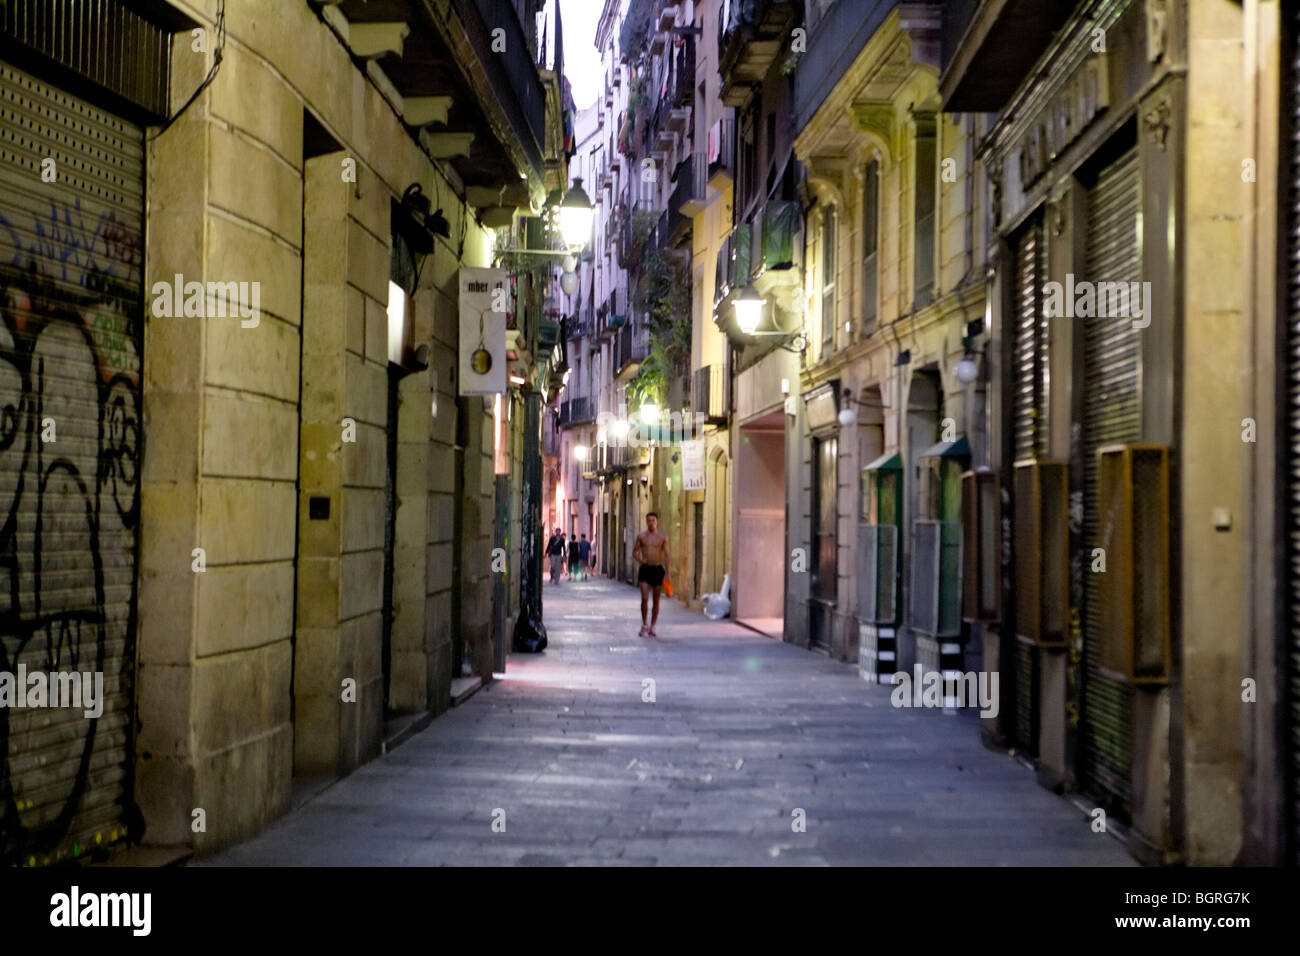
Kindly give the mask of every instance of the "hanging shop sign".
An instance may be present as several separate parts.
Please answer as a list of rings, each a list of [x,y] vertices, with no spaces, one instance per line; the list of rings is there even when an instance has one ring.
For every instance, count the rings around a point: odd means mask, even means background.
[[[462,267],[459,273],[459,362],[458,391],[461,396],[505,393],[507,387],[506,326],[511,293],[507,271],[499,269]]]
[[[688,440],[681,443],[681,453],[683,484],[683,491],[706,491],[704,443],[702,440]]]

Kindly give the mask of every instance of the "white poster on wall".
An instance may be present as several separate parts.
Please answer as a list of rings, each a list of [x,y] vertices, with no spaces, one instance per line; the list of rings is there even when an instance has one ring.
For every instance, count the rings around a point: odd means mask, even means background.
[[[511,307],[511,296],[508,273],[501,269],[462,267],[459,271],[459,360],[458,393],[463,396],[505,393],[507,386],[507,365],[505,341],[507,314]]]
[[[704,442],[700,440],[689,440],[681,443],[681,454],[683,481],[683,491],[702,491],[706,489],[704,461]]]

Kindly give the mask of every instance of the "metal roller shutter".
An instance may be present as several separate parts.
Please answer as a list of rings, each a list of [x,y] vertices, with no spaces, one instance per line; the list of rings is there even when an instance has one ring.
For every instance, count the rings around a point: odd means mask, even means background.
[[[1046,321],[1039,306],[1044,278],[1042,227],[1036,223],[1027,227],[1018,239],[1016,250],[1015,334],[1013,358],[1015,383],[1012,405],[1014,453],[1015,460],[1035,458],[1044,453],[1046,432],[1042,418],[1046,405],[1046,377],[1044,373],[1047,362]]]
[[[0,522],[0,621],[0,672],[100,672],[103,684],[102,715],[88,718],[81,708],[0,708],[0,862],[43,863],[74,856],[123,836],[130,785],[140,445],[140,353],[142,310],[143,134],[139,128],[8,65],[0,62]],[[43,181],[42,160],[53,159],[54,182]]]
[[[1036,458],[1045,452],[1045,430],[1042,417],[1046,406],[1046,327],[1040,306],[1042,286],[1045,278],[1044,247],[1041,223],[1033,222],[1025,228],[1016,241],[1013,362],[1013,392],[1011,404],[1014,461]],[[1014,646],[1014,675],[1015,701],[1013,735],[1016,746],[1032,755],[1036,754],[1035,701],[1037,686],[1036,649],[1033,645],[1017,639]]]
[[[1103,443],[1137,441],[1140,437],[1139,368],[1141,334],[1122,318],[1084,318],[1083,468],[1084,472],[1084,536],[1086,560],[1098,540],[1098,472],[1096,452]],[[1097,577],[1084,570],[1084,627],[1085,655],[1082,732],[1082,769],[1085,785],[1096,794],[1111,797],[1113,807],[1126,817],[1131,811],[1132,688],[1099,672],[1100,613],[1097,604]],[[1139,241],[1140,185],[1138,155],[1136,147],[1103,170],[1089,195],[1086,278],[1093,282],[1130,282],[1140,280]]]

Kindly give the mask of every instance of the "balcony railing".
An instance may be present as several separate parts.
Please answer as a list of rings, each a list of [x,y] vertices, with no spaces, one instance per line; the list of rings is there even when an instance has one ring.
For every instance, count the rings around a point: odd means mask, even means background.
[[[596,418],[594,400],[590,395],[571,399],[561,404],[559,418],[559,428],[566,428],[594,422]]]
[[[616,374],[622,374],[634,365],[638,366],[649,355],[649,336],[645,330],[625,325],[616,334],[614,353]]]
[[[764,205],[762,213],[755,223],[754,238],[751,256],[754,272],[788,269],[794,264],[795,240],[800,224],[800,213],[798,203],[793,201],[769,201]]]
[[[591,334],[593,326],[592,313],[590,307],[568,318],[565,323],[565,330],[566,338],[571,341]]]
[[[596,472],[607,472],[626,468],[635,462],[639,457],[637,450],[624,443],[606,444],[596,446]]]
[[[545,141],[545,94],[537,68],[531,57],[525,30],[512,0],[453,0],[453,6],[466,27],[482,70],[486,73],[498,100],[506,111],[534,168],[542,168],[542,148]],[[505,53],[499,51],[496,28],[506,30]],[[470,9],[478,14],[471,20]]]
[[[731,256],[728,266],[728,286],[732,289],[737,289],[745,285],[751,278],[754,229],[752,223],[740,223],[733,230],[730,237]]]
[[[715,308],[729,293],[731,288],[732,235],[728,235],[724,240],[718,251],[716,263],[714,303]]]
[[[802,5],[794,0],[734,0],[730,7],[731,15],[729,22],[720,21],[718,73],[721,79],[720,97],[726,106],[740,106],[748,97],[751,87],[762,82],[784,45],[782,41],[790,29],[800,20]]]
[[[729,412],[729,384],[726,363],[715,363],[699,368],[693,373],[691,407],[693,412],[706,415],[706,421],[712,424],[725,423]]]
[[[694,104],[696,73],[695,37],[689,34],[684,37],[684,43],[677,53],[676,66],[676,76],[671,87],[674,106],[690,106]]]

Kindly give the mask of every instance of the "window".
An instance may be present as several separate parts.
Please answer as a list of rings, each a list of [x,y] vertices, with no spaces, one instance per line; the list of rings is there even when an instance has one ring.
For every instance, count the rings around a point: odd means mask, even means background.
[[[878,163],[874,160],[867,164],[863,178],[862,217],[864,274],[862,304],[862,334],[866,335],[874,331],[877,317],[878,279],[878,231],[879,209]]]
[[[926,127],[918,125],[916,146],[914,285],[914,308],[921,308],[933,298],[935,284],[935,221],[936,193],[936,145],[933,122]]]
[[[829,352],[833,347],[836,318],[835,285],[837,231],[835,207],[826,207],[822,217],[822,270],[821,311],[823,346],[823,353]]]

